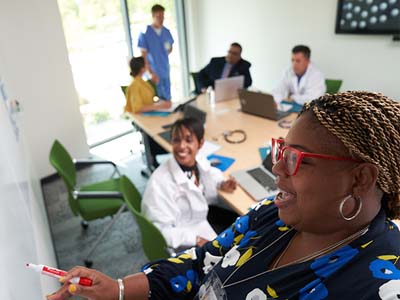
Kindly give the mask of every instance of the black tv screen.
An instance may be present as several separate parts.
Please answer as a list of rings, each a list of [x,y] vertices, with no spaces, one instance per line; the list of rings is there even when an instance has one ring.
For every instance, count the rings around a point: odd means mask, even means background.
[[[338,4],[336,22],[336,26],[335,33],[341,33],[368,34],[400,34],[400,0],[338,0]]]

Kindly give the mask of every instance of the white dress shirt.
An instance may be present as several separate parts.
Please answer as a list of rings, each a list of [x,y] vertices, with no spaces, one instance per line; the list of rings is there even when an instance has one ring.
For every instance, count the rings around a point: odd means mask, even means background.
[[[216,204],[218,201],[217,188],[224,179],[222,172],[218,169],[210,165],[209,161],[204,158],[197,158],[196,160],[200,176],[201,186],[196,186],[193,181],[189,179],[179,166],[176,160],[172,157],[156,169],[149,180],[145,190],[141,205],[142,213],[161,231],[170,247],[174,248],[183,247],[187,247],[196,245],[196,237],[199,236],[208,240],[213,240],[216,236],[215,232],[207,221],[208,207],[209,204]]]
[[[279,104],[283,100],[289,97],[302,106],[306,102],[310,101],[319,97],[325,94],[326,90],[325,79],[323,74],[311,63],[308,66],[306,71],[298,82],[298,78],[291,67],[286,71],[282,79],[276,88],[272,92],[275,101]]]

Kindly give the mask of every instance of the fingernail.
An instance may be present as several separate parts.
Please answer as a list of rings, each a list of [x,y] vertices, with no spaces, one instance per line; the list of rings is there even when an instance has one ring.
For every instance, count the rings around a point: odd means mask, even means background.
[[[77,289],[77,287],[73,284],[71,284],[68,289],[71,294],[75,293]]]
[[[59,280],[59,282],[64,283],[65,279],[65,277],[60,277]]]

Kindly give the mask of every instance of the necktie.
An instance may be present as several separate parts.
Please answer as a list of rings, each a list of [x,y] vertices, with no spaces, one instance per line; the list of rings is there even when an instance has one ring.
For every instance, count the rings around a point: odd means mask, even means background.
[[[222,73],[221,78],[225,78],[229,77],[230,72],[232,67],[232,64],[225,63],[225,65]]]

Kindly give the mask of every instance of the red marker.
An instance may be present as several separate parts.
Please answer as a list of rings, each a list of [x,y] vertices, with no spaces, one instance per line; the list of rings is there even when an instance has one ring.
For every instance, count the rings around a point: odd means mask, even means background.
[[[65,271],[50,267],[43,265],[38,265],[29,263],[25,265],[31,269],[41,273],[41,274],[49,276],[58,279],[67,275],[67,272]],[[75,277],[69,280],[69,282],[73,284],[78,284],[84,286],[91,286],[92,284],[92,280],[88,278],[82,277]]]

